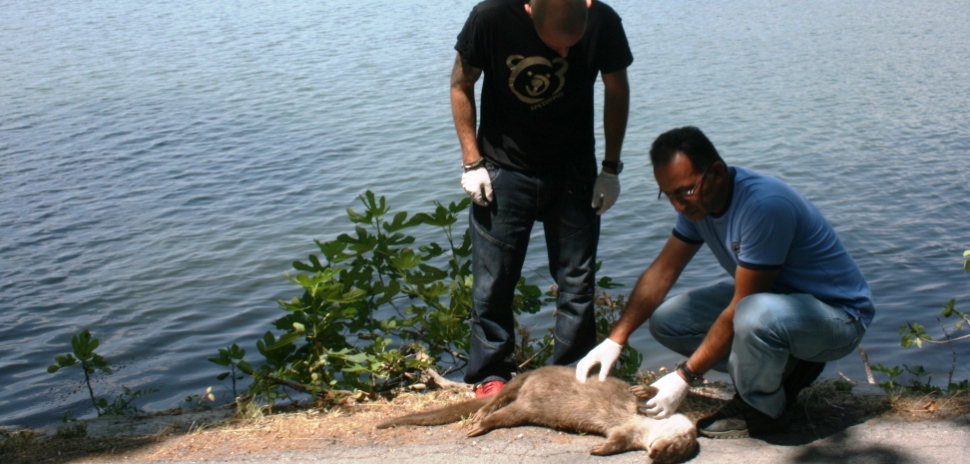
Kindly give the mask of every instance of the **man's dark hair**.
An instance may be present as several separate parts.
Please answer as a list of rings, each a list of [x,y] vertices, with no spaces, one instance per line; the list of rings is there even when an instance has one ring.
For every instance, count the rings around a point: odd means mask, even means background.
[[[656,138],[651,147],[650,152],[651,162],[654,167],[663,166],[671,162],[677,153],[683,153],[690,161],[696,173],[706,171],[710,166],[719,161],[723,161],[714,146],[701,130],[693,126],[686,126],[665,132]]]

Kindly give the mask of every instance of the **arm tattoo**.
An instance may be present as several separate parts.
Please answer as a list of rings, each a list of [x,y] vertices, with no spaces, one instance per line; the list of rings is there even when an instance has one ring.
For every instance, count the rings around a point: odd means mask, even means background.
[[[477,80],[481,73],[481,71],[476,69],[461,58],[461,54],[456,54],[456,58],[452,73],[451,86],[454,87],[461,87],[468,84],[474,84]]]

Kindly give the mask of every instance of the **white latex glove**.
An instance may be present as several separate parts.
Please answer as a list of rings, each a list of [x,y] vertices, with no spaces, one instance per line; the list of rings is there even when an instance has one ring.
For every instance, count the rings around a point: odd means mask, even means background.
[[[689,388],[688,384],[675,370],[656,381],[651,386],[657,387],[659,391],[654,397],[643,405],[639,406],[640,412],[658,419],[663,419],[669,417],[675,413],[686,396]]]
[[[601,215],[611,208],[616,201],[620,193],[620,183],[617,175],[605,172],[601,172],[595,182],[593,190],[592,207],[597,210],[597,214]]]
[[[486,206],[493,200],[493,192],[489,172],[484,166],[483,166],[464,172],[461,181],[462,187],[475,203],[481,206]]]
[[[606,379],[613,365],[620,356],[622,349],[622,345],[618,344],[607,338],[599,345],[593,349],[577,364],[576,373],[576,378],[582,383],[586,382],[590,369],[598,364],[600,365],[599,380],[602,381]]]

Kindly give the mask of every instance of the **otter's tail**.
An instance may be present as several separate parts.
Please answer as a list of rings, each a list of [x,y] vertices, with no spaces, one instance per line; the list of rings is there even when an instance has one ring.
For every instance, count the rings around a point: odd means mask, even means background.
[[[376,426],[379,429],[405,425],[410,425],[429,426],[446,424],[456,422],[470,417],[494,397],[490,397],[477,398],[459,403],[432,410],[410,414],[386,421]]]

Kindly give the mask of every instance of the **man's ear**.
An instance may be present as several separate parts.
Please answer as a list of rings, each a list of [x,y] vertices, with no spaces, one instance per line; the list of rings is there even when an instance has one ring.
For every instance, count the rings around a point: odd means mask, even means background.
[[[593,0],[586,0],[587,6],[589,9],[592,6]]]
[[[728,170],[727,165],[722,161],[717,161],[711,165],[711,170],[718,175],[724,175]]]

